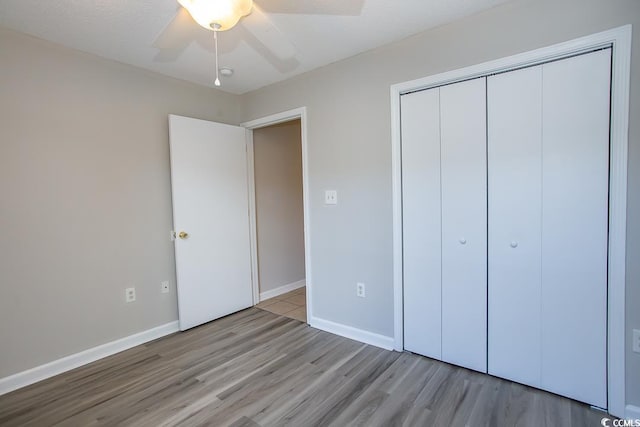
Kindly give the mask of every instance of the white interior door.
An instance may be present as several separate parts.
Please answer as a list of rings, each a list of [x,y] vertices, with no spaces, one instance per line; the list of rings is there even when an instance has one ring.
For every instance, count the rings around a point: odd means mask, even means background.
[[[244,128],[185,117],[169,115],[171,171],[174,229],[178,235],[175,244],[178,302],[180,329],[185,330],[251,306],[252,300],[247,172],[246,132]],[[189,234],[183,238],[178,236],[182,232]]]
[[[607,408],[607,271],[610,90],[611,49],[607,49],[543,65],[543,110],[542,215],[543,223],[542,246],[542,388],[600,407]]]
[[[537,387],[541,385],[541,297],[542,167],[542,65],[491,76],[487,78],[488,110],[488,306],[488,373]]]
[[[440,152],[440,112],[439,87],[402,96],[401,100],[403,220],[404,332],[405,348],[410,351],[441,360],[441,257]]]
[[[606,388],[607,260],[610,50],[603,50],[488,78],[489,240],[489,373],[547,390],[604,408],[607,404]]]
[[[486,78],[472,80],[440,87],[441,129],[441,195],[442,217],[442,360],[482,372],[487,372],[487,222],[486,135]]]

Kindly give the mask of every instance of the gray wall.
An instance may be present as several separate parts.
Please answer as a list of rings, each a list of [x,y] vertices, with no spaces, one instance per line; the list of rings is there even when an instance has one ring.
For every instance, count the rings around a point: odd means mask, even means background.
[[[257,237],[260,292],[264,292],[305,279],[302,165],[301,134],[300,119],[255,130],[253,134],[254,143]]]
[[[388,336],[393,336],[391,161],[389,85],[519,53],[630,23],[635,25],[633,44],[629,162],[627,286],[627,402],[640,406],[640,356],[630,351],[631,328],[640,328],[640,238],[640,149],[640,1],[634,0],[516,0],[483,13],[434,29],[242,96],[245,121],[302,106],[308,107],[308,130],[310,182],[311,247],[313,278],[313,312],[315,316]],[[335,209],[324,209],[322,202],[323,189],[338,189],[339,204]],[[367,298],[356,298],[355,285],[358,280],[367,283]]]
[[[177,319],[174,254],[168,231],[172,228],[167,113],[172,113],[230,123],[239,122],[239,101],[236,97],[67,49],[6,30],[0,30],[0,252],[0,378],[100,344],[139,332]],[[124,289],[131,286],[137,288],[137,302],[124,303]],[[160,294],[162,280],[170,280],[171,293]]]

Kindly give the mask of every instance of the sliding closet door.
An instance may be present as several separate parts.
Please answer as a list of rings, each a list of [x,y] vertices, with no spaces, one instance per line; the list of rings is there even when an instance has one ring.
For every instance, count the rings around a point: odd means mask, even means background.
[[[441,221],[440,188],[440,131],[439,88],[402,95],[401,102],[403,222],[404,320],[404,343],[407,350],[437,359],[441,358]]]
[[[486,277],[487,243],[486,122],[486,78],[481,78],[445,86],[440,88],[441,128],[442,250],[442,360],[486,373],[487,368],[486,325],[487,314],[486,307],[487,285]]]
[[[610,49],[543,65],[543,140],[542,183],[543,189],[542,212],[543,224],[542,247],[542,388],[601,407],[606,407],[606,367],[608,190],[610,78]]]
[[[542,67],[538,66],[488,77],[488,224],[489,228],[488,287],[488,370],[491,374],[530,385],[539,387],[541,372],[540,352],[541,344],[540,288],[541,278],[542,176]]]

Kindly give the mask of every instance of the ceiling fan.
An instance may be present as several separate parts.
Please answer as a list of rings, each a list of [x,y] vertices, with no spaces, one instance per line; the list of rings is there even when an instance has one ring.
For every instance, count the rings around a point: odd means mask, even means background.
[[[268,13],[345,16],[359,16],[366,0],[177,0],[180,5],[175,17],[157,38],[153,45],[159,50],[155,60],[165,62],[175,61],[188,46],[194,41],[207,48],[210,46],[210,33],[202,28],[213,32],[216,61],[216,76],[215,85],[220,87],[217,43],[218,33],[232,29],[238,22],[248,34],[244,37],[249,44],[273,63],[278,68],[282,68],[296,56],[296,49],[292,42],[275,26],[269,17]]]

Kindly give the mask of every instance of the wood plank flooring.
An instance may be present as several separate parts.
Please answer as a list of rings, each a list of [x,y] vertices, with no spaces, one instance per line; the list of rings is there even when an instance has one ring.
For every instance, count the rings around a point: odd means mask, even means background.
[[[314,329],[303,323],[255,308],[251,308],[186,332],[178,333],[132,349],[0,397],[0,426],[175,426],[348,426],[599,426],[603,414],[579,403],[534,389],[408,353],[390,352]]]

